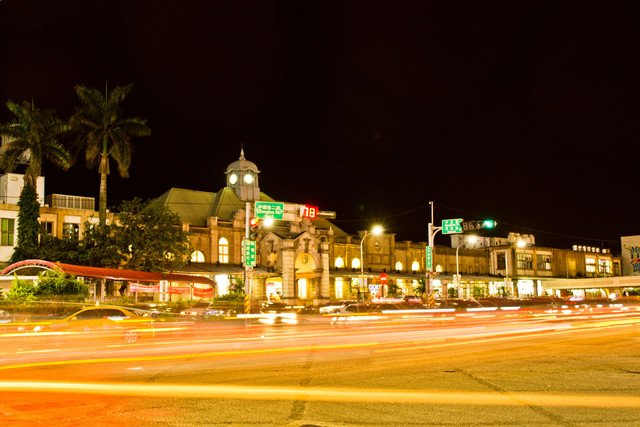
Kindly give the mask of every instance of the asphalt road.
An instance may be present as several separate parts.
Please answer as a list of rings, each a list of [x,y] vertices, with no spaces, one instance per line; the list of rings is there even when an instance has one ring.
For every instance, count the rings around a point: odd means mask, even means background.
[[[298,325],[270,326],[248,325],[238,321],[194,325],[157,334],[156,338],[131,345],[86,341],[68,342],[64,347],[16,348],[0,350],[0,424],[5,425],[46,424],[60,426],[95,425],[289,425],[293,426],[372,425],[561,425],[640,425],[640,311],[624,312],[576,313],[567,316],[497,317],[487,314],[453,318],[397,316],[359,317],[349,320],[313,317]]]

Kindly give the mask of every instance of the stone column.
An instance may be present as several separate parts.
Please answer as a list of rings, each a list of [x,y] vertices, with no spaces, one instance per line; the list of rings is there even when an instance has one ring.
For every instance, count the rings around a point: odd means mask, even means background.
[[[296,302],[295,287],[295,255],[294,242],[291,240],[286,240],[282,242],[281,250],[282,256],[282,301],[288,304],[293,304]]]

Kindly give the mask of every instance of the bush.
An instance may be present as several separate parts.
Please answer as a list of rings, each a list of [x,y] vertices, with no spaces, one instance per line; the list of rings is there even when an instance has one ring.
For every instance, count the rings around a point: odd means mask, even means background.
[[[67,276],[63,273],[55,271],[47,271],[40,275],[36,282],[35,295],[41,297],[52,297],[52,296],[82,300],[86,298],[89,294],[89,286],[85,283],[80,281],[74,277]]]

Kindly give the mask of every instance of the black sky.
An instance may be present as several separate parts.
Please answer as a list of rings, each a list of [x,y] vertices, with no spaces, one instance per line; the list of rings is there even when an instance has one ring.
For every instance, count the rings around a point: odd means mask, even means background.
[[[261,170],[260,188],[276,199],[313,204],[338,213],[337,224],[350,233],[379,220],[400,239],[425,241],[430,199],[435,202],[436,223],[443,218],[496,218],[501,225],[498,236],[513,231],[534,233],[539,245],[568,246],[573,243],[615,248],[620,236],[640,233],[637,217],[640,202],[635,193],[640,84],[640,15],[636,2],[480,1],[355,2],[191,1],[66,1],[0,0],[0,100],[30,100],[67,118],[78,103],[73,90],[77,82],[100,88],[131,83],[136,87],[124,106],[126,114],[146,117],[154,135],[135,141],[136,150],[129,180],[112,175],[109,181],[109,205],[134,197],[155,198],[173,186],[212,192],[223,187],[225,167],[239,157],[240,145]],[[45,165],[47,192],[98,197],[98,175],[79,164],[66,174]],[[5,107],[0,110],[0,122],[11,119]]]

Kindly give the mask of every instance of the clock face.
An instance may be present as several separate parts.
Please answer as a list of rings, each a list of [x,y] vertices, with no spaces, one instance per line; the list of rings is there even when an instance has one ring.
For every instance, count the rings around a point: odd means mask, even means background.
[[[238,180],[238,178],[236,174],[234,173],[235,174],[231,174],[229,178],[229,181],[231,184],[235,184]]]
[[[252,175],[247,174],[246,176],[245,174],[243,179],[246,184],[250,184],[253,183],[254,179]]]

